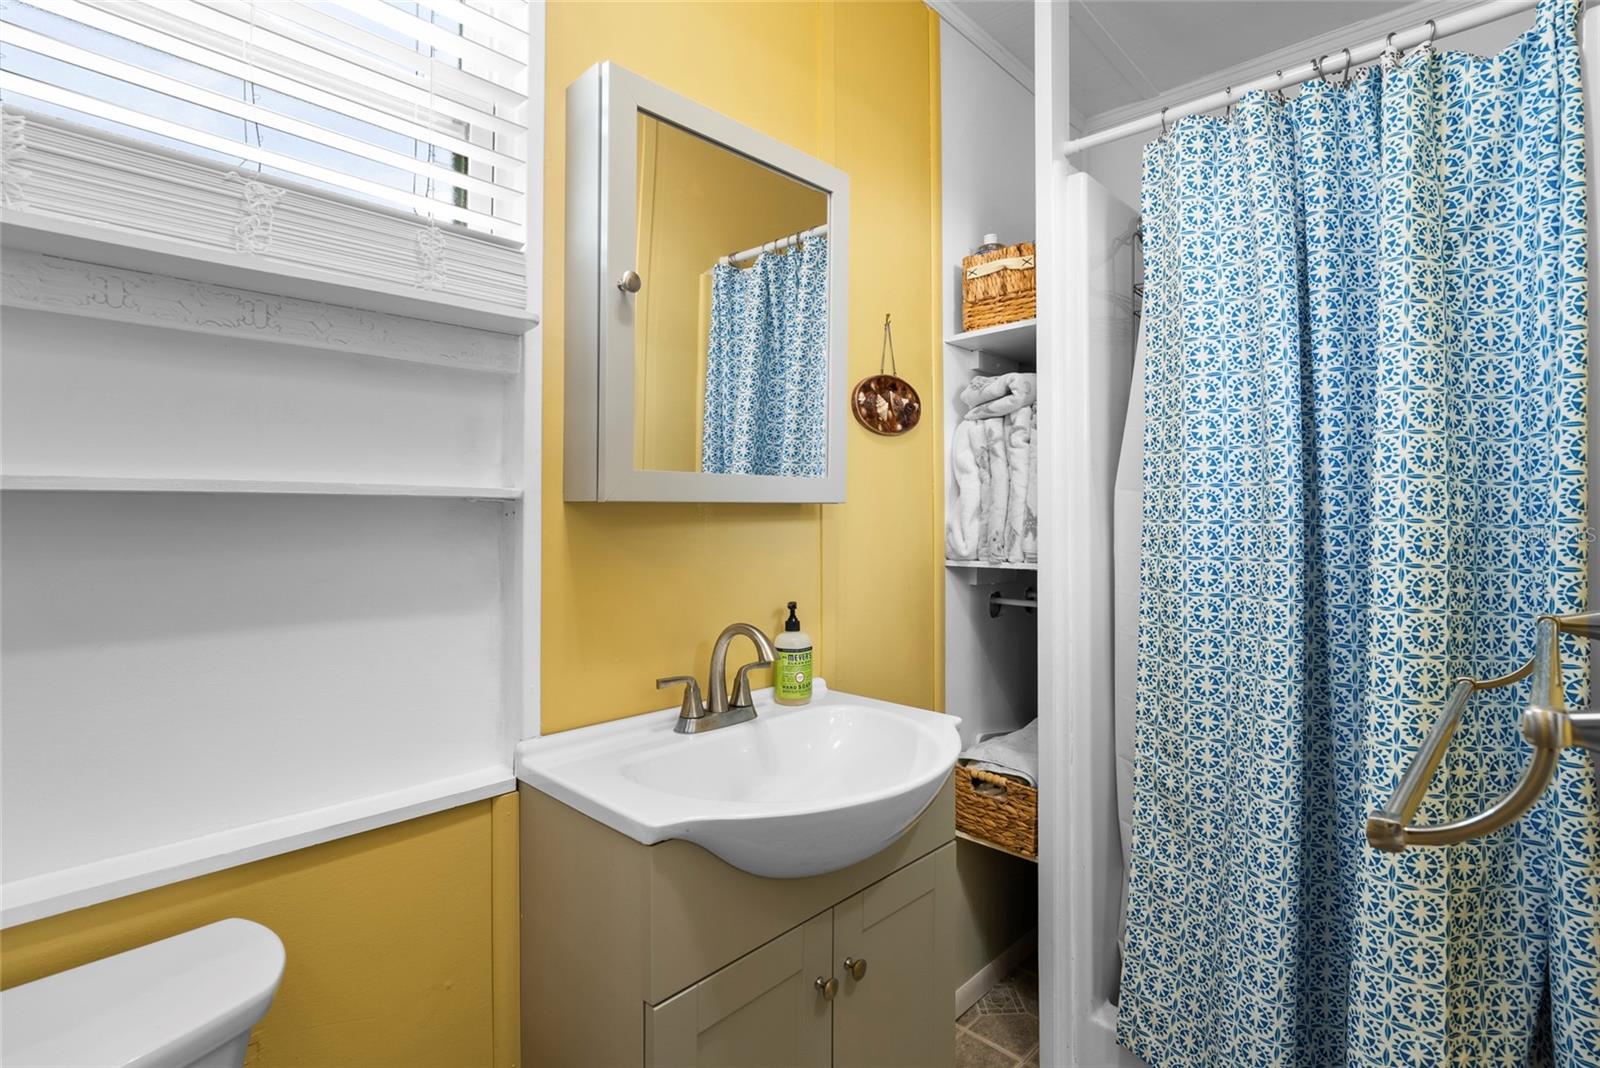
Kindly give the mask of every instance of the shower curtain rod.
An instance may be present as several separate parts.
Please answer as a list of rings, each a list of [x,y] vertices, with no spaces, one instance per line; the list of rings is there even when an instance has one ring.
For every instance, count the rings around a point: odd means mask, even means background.
[[[1168,126],[1184,117],[1226,107],[1244,94],[1256,90],[1269,91],[1303,83],[1320,76],[1330,75],[1379,58],[1389,45],[1401,50],[1500,20],[1536,7],[1537,0],[1494,0],[1487,3],[1436,19],[1361,45],[1344,48],[1254,81],[1207,95],[1064,143],[1063,150],[1067,157],[1098,146]]]
[[[752,259],[765,252],[775,252],[801,243],[808,238],[826,235],[828,231],[828,224],[823,224],[816,227],[745,250],[722,257],[718,262],[725,267],[734,263]]]

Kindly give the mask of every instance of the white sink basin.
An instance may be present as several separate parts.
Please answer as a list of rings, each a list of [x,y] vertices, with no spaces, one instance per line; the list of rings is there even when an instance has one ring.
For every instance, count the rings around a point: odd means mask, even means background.
[[[674,733],[677,708],[522,742],[516,750],[519,779],[643,844],[679,839],[695,842],[735,867],[757,875],[781,878],[809,876],[844,868],[879,852],[901,834],[937,795],[959,752],[958,718],[908,706],[830,691],[817,679],[812,702],[791,708],[773,703],[770,689],[756,694],[757,719],[695,736]]]

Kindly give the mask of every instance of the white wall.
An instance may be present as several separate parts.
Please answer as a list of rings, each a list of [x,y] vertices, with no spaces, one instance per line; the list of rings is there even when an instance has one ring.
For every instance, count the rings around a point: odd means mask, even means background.
[[[499,503],[427,498],[27,492],[6,495],[3,540],[3,807],[5,877],[10,882],[474,771],[506,761],[501,722]]]
[[[1034,95],[949,25],[941,20],[940,55],[941,72],[943,240],[945,263],[950,267],[946,331],[960,331],[959,279],[955,271],[962,256],[972,253],[986,232],[996,232],[1004,243],[1034,239],[1034,183],[1031,162]]]
[[[1112,196],[1136,211],[1140,210],[1143,151],[1151,137],[1137,136],[1100,146],[1083,153],[1074,161],[1080,169],[1095,178]]]
[[[227,338],[8,307],[3,314],[4,394],[0,398],[5,474],[421,482],[485,486],[506,484],[501,465],[508,446],[501,417],[508,377],[373,356],[340,354],[270,341]]]

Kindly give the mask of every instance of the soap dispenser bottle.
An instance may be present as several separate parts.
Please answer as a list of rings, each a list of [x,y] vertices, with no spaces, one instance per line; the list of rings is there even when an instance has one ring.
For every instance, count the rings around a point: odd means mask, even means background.
[[[803,705],[810,702],[812,695],[813,646],[811,637],[802,630],[796,614],[797,602],[787,602],[789,614],[783,629],[774,640],[777,656],[774,674],[775,701],[785,705]]]

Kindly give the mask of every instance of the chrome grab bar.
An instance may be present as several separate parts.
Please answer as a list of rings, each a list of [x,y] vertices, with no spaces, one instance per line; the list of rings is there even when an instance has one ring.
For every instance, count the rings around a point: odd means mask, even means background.
[[[1558,637],[1564,633],[1600,640],[1600,611],[1538,618],[1534,656],[1523,666],[1506,675],[1488,680],[1456,679],[1444,709],[1402,777],[1387,806],[1367,818],[1366,838],[1374,848],[1397,853],[1409,846],[1448,845],[1495,831],[1518,819],[1536,802],[1554,776],[1560,749],[1577,746],[1600,753],[1600,712],[1566,709]],[[1473,693],[1516,683],[1533,675],[1533,693],[1521,719],[1521,731],[1534,749],[1532,760],[1513,788],[1481,813],[1448,823],[1433,825],[1410,825]]]

